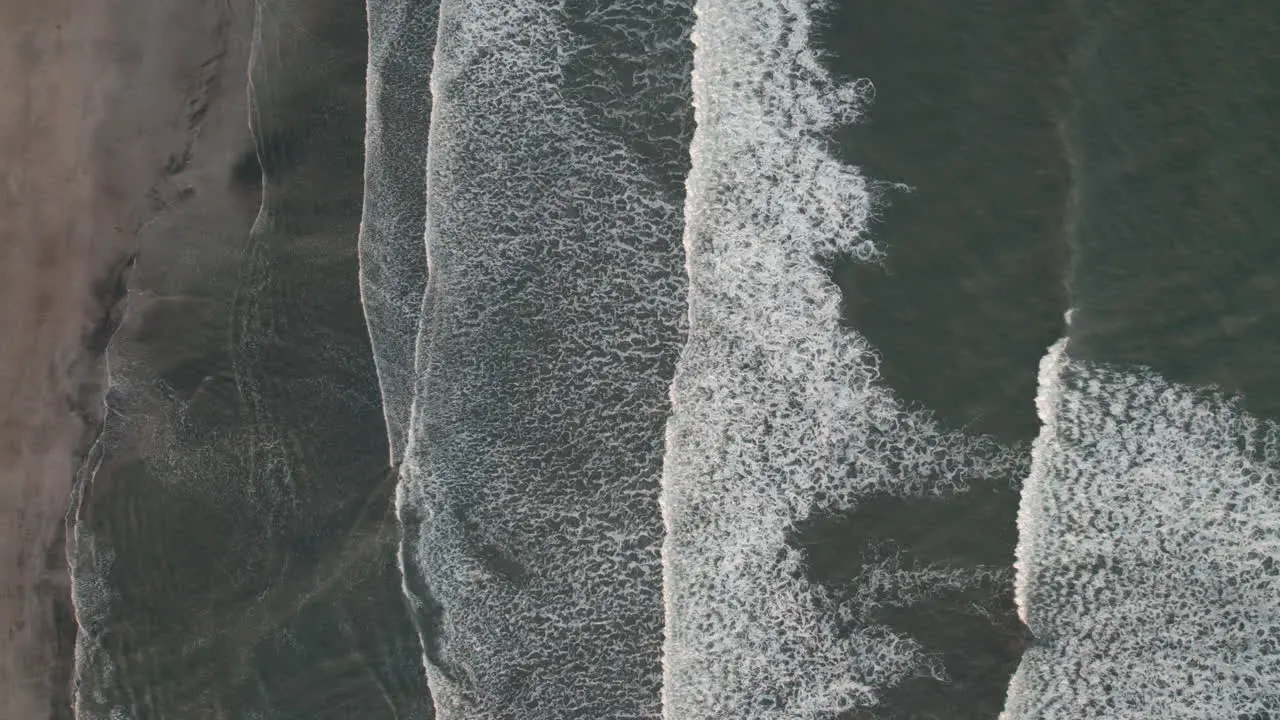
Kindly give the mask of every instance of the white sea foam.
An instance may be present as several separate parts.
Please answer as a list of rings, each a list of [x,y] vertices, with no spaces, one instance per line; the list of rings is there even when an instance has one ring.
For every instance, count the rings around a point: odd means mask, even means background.
[[[431,87],[433,100],[428,158],[426,235],[430,274],[418,344],[416,393],[396,506],[405,532],[401,560],[407,594],[422,627],[428,677],[439,718],[653,718],[659,716],[662,621],[658,493],[667,385],[680,347],[684,316],[680,194],[643,155],[654,143],[682,147],[646,118],[671,104],[688,107],[687,3],[645,0],[570,8],[542,0],[447,0],[442,3]],[[599,51],[584,31],[633,49],[629,54]],[[611,87],[624,73],[631,89],[624,93]],[[632,128],[654,127],[634,144]]]
[[[102,689],[117,681],[117,668],[110,651],[103,643],[104,630],[110,620],[112,599],[116,595],[107,579],[115,560],[115,553],[105,540],[92,533],[78,517],[71,526],[72,540],[68,561],[72,582],[71,591],[78,631],[74,654],[76,682],[73,704],[77,717],[89,718],[100,717],[96,712],[100,707],[108,705],[109,699]],[[123,712],[123,708],[115,708],[111,713]]]
[[[430,101],[429,82],[439,2],[432,0],[367,0],[369,43],[366,79],[366,117],[364,199],[359,242],[361,292],[381,389],[392,463],[398,463],[403,453],[412,398],[415,346],[426,276],[424,243],[426,158]]]
[[[1270,718],[1280,712],[1280,445],[1280,425],[1246,415],[1237,402],[1211,390],[1176,385],[1143,368],[1119,368],[1071,359],[1062,340],[1042,359],[1038,406],[1043,425],[1020,507],[1016,590],[1020,612],[1036,638],[1011,682],[1004,718],[1041,720],[1091,718]]]
[[[973,478],[1014,473],[1023,460],[983,439],[941,431],[927,412],[906,409],[878,381],[877,354],[864,338],[839,326],[840,295],[817,259],[842,253],[870,263],[884,252],[865,235],[877,188],[853,168],[839,163],[824,150],[825,134],[862,112],[870,87],[868,83],[836,84],[809,43],[815,3],[805,0],[701,0],[696,7],[694,93],[697,123],[688,188],[685,243],[690,281],[690,333],[672,389],[673,415],[668,426],[663,484],[665,605],[664,716],[672,720],[830,717],[847,708],[876,705],[882,692],[911,673],[938,672],[915,642],[866,621],[867,610],[881,603],[909,604],[944,587],[977,583],[979,573],[935,567],[911,575],[892,567],[868,567],[854,590],[840,598],[805,579],[801,551],[788,543],[788,532],[811,515],[852,509],[868,493],[919,494],[963,491]]]

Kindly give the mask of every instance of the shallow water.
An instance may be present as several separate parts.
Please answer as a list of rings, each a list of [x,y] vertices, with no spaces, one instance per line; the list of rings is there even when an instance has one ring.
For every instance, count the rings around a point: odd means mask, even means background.
[[[77,651],[77,718],[429,717],[431,710],[394,562],[395,524],[389,507],[396,479],[386,466],[387,439],[356,277],[356,237],[361,208],[365,41],[362,9],[339,3],[259,2],[253,24],[247,129],[244,125],[243,80],[223,78],[231,106],[215,105],[188,166],[174,171],[191,192],[142,231],[137,263],[129,280],[126,318],[111,345],[106,428],[89,462],[73,511],[71,552],[80,635]]]
[[[443,2],[436,50],[427,179],[426,249],[431,267],[417,342],[416,383],[397,507],[403,530],[402,563],[406,591],[423,634],[426,673],[441,718],[656,716],[659,712],[662,616],[657,495],[669,379],[683,335],[682,158],[687,156],[688,3],[569,4],[560,12],[540,2]]]

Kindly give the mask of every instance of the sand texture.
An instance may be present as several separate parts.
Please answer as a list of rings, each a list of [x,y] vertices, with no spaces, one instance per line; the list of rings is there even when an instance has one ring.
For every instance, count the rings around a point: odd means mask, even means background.
[[[71,717],[69,686],[75,630],[66,563],[64,518],[79,466],[99,428],[106,369],[102,351],[128,305],[126,287],[141,228],[205,190],[233,195],[220,168],[247,140],[244,81],[252,6],[243,0],[105,0],[101,2],[2,0],[0,10],[0,196],[0,717],[13,720]],[[219,166],[217,180],[200,165]],[[251,206],[228,220],[254,214]]]

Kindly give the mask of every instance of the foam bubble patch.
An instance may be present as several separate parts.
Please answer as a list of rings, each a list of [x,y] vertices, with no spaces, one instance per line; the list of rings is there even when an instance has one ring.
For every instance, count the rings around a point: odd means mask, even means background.
[[[660,713],[662,614],[658,492],[668,388],[685,323],[680,184],[663,176],[687,155],[687,140],[667,109],[688,107],[690,7],[682,2],[548,3],[539,0],[442,2],[431,87],[433,102],[427,164],[426,246],[430,273],[417,344],[415,391],[397,508],[404,532],[401,562],[406,592],[421,626],[428,680],[439,718],[654,718]],[[666,166],[654,156],[677,158]]]
[[[1230,718],[1242,720],[1275,717],[1280,705],[1280,425],[1250,416],[1216,391],[1176,385],[1143,368],[1121,368],[1072,360],[1064,340],[1053,347],[1042,362],[1038,406],[1043,424],[1020,508],[1016,590],[1021,614],[1037,638],[1013,678],[1003,718]]]

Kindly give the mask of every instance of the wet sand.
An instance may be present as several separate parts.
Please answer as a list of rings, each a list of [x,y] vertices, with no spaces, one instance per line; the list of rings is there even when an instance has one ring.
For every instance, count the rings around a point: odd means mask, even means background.
[[[237,70],[226,75],[223,100],[212,102],[188,166],[174,175],[184,189],[182,200],[139,233],[139,255],[129,282],[128,311],[108,350],[113,373],[103,440],[90,457],[94,475],[76,494],[71,555],[80,630],[75,704],[79,718],[430,718],[417,635],[407,615],[395,561],[394,482],[374,365],[359,295],[356,249],[363,187],[364,81],[368,46],[363,4],[339,0],[257,0],[251,30],[234,15],[233,43],[253,41],[250,63],[236,53]],[[232,96],[232,78],[248,78],[247,95]]]
[[[124,308],[124,286],[141,227],[192,193],[183,176],[211,109],[235,82],[226,82],[234,53],[248,54],[229,40],[234,26],[246,26],[251,16],[242,0],[196,0],[179,4],[150,0],[109,0],[103,3],[0,1],[0,91],[8,100],[0,109],[0,163],[5,177],[0,189],[0,628],[0,717],[16,720],[70,717],[70,681],[75,630],[66,563],[64,518],[78,467],[101,422],[106,343]]]

